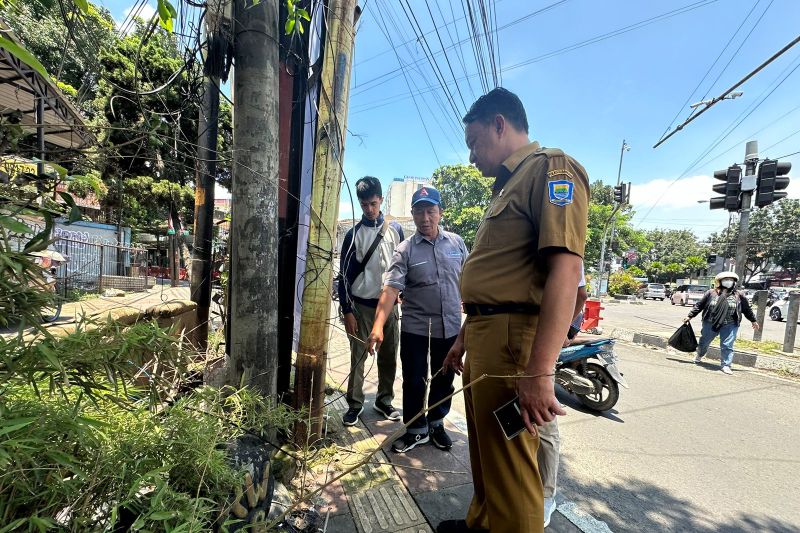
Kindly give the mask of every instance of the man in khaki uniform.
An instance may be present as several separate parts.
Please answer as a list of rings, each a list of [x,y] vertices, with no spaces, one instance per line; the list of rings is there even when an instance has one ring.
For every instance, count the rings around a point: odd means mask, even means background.
[[[581,165],[560,150],[543,148],[536,142],[529,142],[526,113],[517,95],[499,87],[478,99],[464,118],[470,161],[486,176],[495,177],[491,202],[476,234],[475,245],[462,271],[461,292],[467,319],[444,363],[445,370],[464,371],[465,398],[474,494],[466,519],[442,522],[436,530],[442,533],[454,531],[535,532],[543,530],[543,490],[537,462],[538,433],[536,428],[565,413],[554,394],[553,368],[569,328],[577,293],[564,287],[576,287],[580,281],[588,218],[589,187],[587,174]],[[492,412],[517,395],[527,431],[508,441]],[[468,353],[465,365],[461,363],[464,352]]]

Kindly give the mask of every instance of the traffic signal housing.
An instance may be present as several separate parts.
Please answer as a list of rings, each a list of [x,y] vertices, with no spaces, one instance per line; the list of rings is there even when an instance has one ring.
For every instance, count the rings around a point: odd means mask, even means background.
[[[741,207],[741,200],[740,196],[741,190],[741,168],[737,165],[732,165],[727,169],[714,172],[714,178],[725,183],[716,184],[712,186],[713,191],[725,195],[720,197],[712,197],[709,202],[711,209],[725,209],[729,211],[738,211]]]
[[[628,203],[627,184],[623,183],[614,187],[614,201],[619,204]]]
[[[757,187],[755,195],[755,205],[759,207],[763,207],[787,196],[787,192],[776,192],[787,188],[790,182],[790,177],[784,177],[791,169],[791,162],[779,162],[776,160],[766,159],[760,163],[757,179]]]

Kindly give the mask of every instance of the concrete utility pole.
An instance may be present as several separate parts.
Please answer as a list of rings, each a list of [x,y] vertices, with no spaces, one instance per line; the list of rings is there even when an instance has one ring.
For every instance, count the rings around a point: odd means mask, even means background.
[[[242,384],[253,388],[266,396],[274,398],[276,389],[278,302],[277,272],[278,228],[278,176],[279,156],[278,107],[279,29],[278,2],[234,0],[234,121],[231,239],[231,259],[229,333],[228,351],[230,376],[234,385]]]
[[[800,310],[800,292],[792,292],[789,296],[784,343],[783,346],[783,351],[787,353],[792,353],[794,350],[794,344],[796,336],[798,317]]]
[[[355,22],[358,16],[357,0],[329,0],[327,15],[327,34],[324,46],[313,184],[311,202],[311,214],[300,332],[296,362],[294,403],[296,407],[310,407],[310,428],[304,422],[298,423],[295,431],[297,442],[305,442],[307,437],[313,441],[322,434],[322,422],[330,306],[331,302],[332,264],[336,242],[336,227],[344,150]]]
[[[198,139],[196,171],[194,245],[191,269],[191,298],[197,305],[198,325],[194,335],[197,349],[202,353],[206,352],[208,337],[208,322],[211,299],[213,223],[215,196],[218,124],[219,110],[219,86],[220,80],[215,59],[220,56],[218,48],[225,45],[207,19],[207,45],[205,50],[204,73],[204,91],[198,121]],[[224,52],[222,56],[224,66]]]
[[[757,308],[756,315],[757,321],[759,328],[753,332],[753,341],[761,341],[763,332],[763,328],[766,312],[768,294],[768,290],[760,290],[756,291],[755,300]]]
[[[737,244],[735,268],[740,280],[740,284],[744,285],[746,272],[747,242],[749,227],[749,219],[751,208],[751,200],[753,192],[756,188],[757,184],[756,168],[758,163],[758,141],[749,141],[746,146],[745,161],[745,174],[741,180],[741,204],[739,222],[739,231]]]

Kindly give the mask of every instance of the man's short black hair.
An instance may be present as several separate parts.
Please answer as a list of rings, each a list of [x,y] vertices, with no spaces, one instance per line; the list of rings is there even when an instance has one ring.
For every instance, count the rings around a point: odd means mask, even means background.
[[[371,176],[366,176],[356,181],[356,191],[357,197],[361,200],[368,200],[374,196],[383,197],[381,184],[378,178]]]
[[[492,122],[497,114],[502,115],[515,129],[528,133],[529,128],[526,113],[523,105],[519,97],[510,91],[502,87],[498,87],[479,98],[473,104],[463,119],[464,124],[469,124],[476,121],[487,123]]]

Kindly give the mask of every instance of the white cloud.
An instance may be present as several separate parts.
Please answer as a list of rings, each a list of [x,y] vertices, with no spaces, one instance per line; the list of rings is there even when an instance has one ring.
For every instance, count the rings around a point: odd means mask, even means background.
[[[639,184],[633,183],[631,193],[631,203],[638,209],[654,207],[662,208],[666,207],[675,208],[683,208],[696,207],[699,200],[707,200],[713,194],[712,183],[722,183],[714,180],[709,176],[700,176],[685,177],[679,180],[657,179]]]
[[[124,23],[126,35],[131,33],[135,29],[135,25],[128,20],[129,16],[136,5],[135,3],[125,9],[123,12],[123,21],[117,21],[116,23],[118,31]],[[137,9],[135,16],[140,19],[147,21],[151,19],[156,12],[156,8],[149,3],[141,6],[141,9]]]
[[[701,200],[707,200],[714,196],[721,196],[712,190],[713,184],[719,184],[723,182],[706,175],[700,175],[680,179],[676,181],[667,179],[656,179],[648,182],[632,185],[631,202],[637,209],[656,207],[657,208],[671,208],[678,209],[696,207]],[[800,198],[800,177],[791,180],[786,192],[790,198]]]
[[[668,229],[691,229],[699,238],[705,238],[712,232],[721,230],[728,224],[729,214],[726,210],[709,210],[708,200],[713,197],[722,195],[712,190],[712,185],[723,183],[708,176],[699,175],[685,178],[675,181],[671,179],[656,179],[642,183],[632,184],[631,200],[635,213],[633,220],[634,226],[643,229],[663,228]],[[786,191],[789,198],[800,198],[800,176],[792,179]]]

